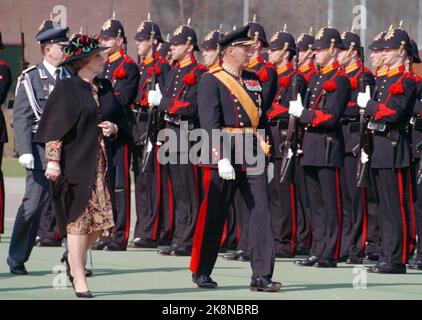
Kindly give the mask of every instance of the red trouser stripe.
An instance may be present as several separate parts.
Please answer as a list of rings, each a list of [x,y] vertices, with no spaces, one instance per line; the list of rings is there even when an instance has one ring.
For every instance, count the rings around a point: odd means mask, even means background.
[[[292,229],[291,242],[292,246],[291,249],[291,253],[294,254],[296,246],[295,244],[297,228],[296,221],[296,205],[295,188],[294,184],[291,184],[290,187],[290,197],[291,205],[292,225]]]
[[[126,244],[128,241],[130,230],[130,202],[131,194],[130,187],[129,166],[129,154],[128,145],[124,145],[124,167],[126,194],[126,224],[124,240]]]
[[[407,229],[406,216],[404,204],[404,195],[403,182],[402,169],[398,169],[398,183],[399,189],[400,203],[401,213],[403,232],[403,243],[402,260],[402,264],[406,264],[407,260]]]
[[[413,202],[413,190],[411,172],[409,168],[408,172],[409,188],[409,206],[411,214],[411,222],[410,220],[411,226],[411,237],[409,245],[409,252],[413,252],[416,241],[416,224],[414,207]],[[422,251],[422,248],[418,249]]]
[[[1,176],[0,177],[0,234],[3,234],[4,232],[4,226],[5,210],[4,191],[4,182],[1,178]],[[1,171],[0,173],[0,175],[2,175]],[[1,170],[1,167],[0,169]]]
[[[199,190],[198,172],[199,168],[195,165],[194,164],[193,168],[195,183],[195,188],[196,196],[199,202],[200,197]]]
[[[341,200],[340,183],[340,173],[339,168],[336,168],[336,189],[337,205],[338,225],[338,232],[337,241],[334,260],[335,259],[336,261],[338,258],[340,247],[341,240],[342,222],[342,204]]]
[[[170,177],[168,177],[167,182],[168,187],[168,191],[169,199],[168,198],[169,204],[169,213],[170,217],[168,239],[171,240],[173,231],[174,218],[173,201],[173,192],[172,185]]]
[[[363,256],[365,251],[367,235],[367,199],[366,188],[362,187],[361,186],[362,202],[362,210],[363,218],[362,233],[361,252],[361,256]]]
[[[155,148],[156,161],[155,166],[156,164],[156,189],[157,195],[156,210],[155,215],[153,232],[152,236],[152,240],[157,240],[158,228],[159,215],[160,211],[161,195],[161,184],[160,186],[161,178],[161,174],[160,165],[158,157],[158,147]]]
[[[190,264],[190,269],[193,273],[197,273],[198,267],[199,267],[200,257],[206,220],[207,216],[208,204],[209,191],[211,180],[211,168],[204,168],[204,197],[201,204],[198,218],[194,234],[193,245]]]
[[[220,247],[223,247],[225,242],[227,238],[227,220],[224,225],[222,236],[220,243]]]

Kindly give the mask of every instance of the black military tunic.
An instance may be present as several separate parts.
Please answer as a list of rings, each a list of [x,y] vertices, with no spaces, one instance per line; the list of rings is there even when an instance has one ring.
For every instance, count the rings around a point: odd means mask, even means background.
[[[116,210],[115,214],[116,226],[116,233],[113,242],[118,245],[123,247],[127,245],[130,228],[130,184],[131,186],[129,173],[130,163],[130,150],[129,145],[117,138],[112,144],[113,152],[113,163],[114,167],[111,171],[110,179],[114,185],[111,187],[115,190]],[[126,113],[129,111],[130,106],[135,100],[138,92],[139,76],[139,71],[135,62],[122,50],[110,55],[103,71],[100,77],[110,80],[114,88],[114,94],[122,107]]]
[[[344,139],[341,127],[340,121],[350,99],[350,82],[339,67],[338,61],[325,67],[311,79],[306,98],[304,104],[305,108],[300,118],[301,123],[305,126],[305,130],[302,147],[303,155],[300,164],[305,167],[305,175],[309,204],[311,210],[313,229],[311,255],[327,260],[337,261],[340,249],[341,223],[342,214],[339,169],[343,164],[344,156]]]

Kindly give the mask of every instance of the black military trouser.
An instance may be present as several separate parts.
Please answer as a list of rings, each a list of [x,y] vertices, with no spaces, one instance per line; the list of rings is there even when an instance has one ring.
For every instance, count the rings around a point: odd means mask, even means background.
[[[4,179],[2,169],[1,170],[2,164],[3,152],[4,144],[0,142],[0,234],[4,234],[5,211],[5,196]]]
[[[379,217],[378,210],[378,206],[375,193],[374,186],[366,189],[367,193],[367,209],[368,207],[367,216],[367,238],[365,250],[366,255],[379,254],[381,242],[380,237],[380,231],[378,217]]]
[[[45,176],[45,171],[41,170],[26,170],[26,181],[24,197],[17,213],[12,233],[9,250],[9,258],[14,266],[25,263],[29,258],[31,252],[38,232],[40,218],[43,213],[49,209],[51,202],[51,198],[50,183]]]
[[[165,164],[160,166],[161,174],[161,195],[162,193],[161,202],[161,211],[159,221],[160,219],[160,241],[164,243],[172,241],[174,230],[174,210],[173,189],[170,177],[169,168],[169,164]]]
[[[409,192],[410,172],[410,168],[396,169],[376,169],[372,169],[374,179],[375,189],[379,206],[379,217],[381,241],[381,247],[379,261],[391,264],[406,264],[408,260],[408,221],[410,206],[411,205]]]
[[[152,170],[148,171],[142,172],[142,155],[143,147],[135,147],[132,149],[133,161],[133,167],[135,182],[135,195],[137,219],[134,232],[134,238],[144,238],[156,241],[159,240],[159,227],[161,192],[161,170],[160,165],[157,160],[157,147],[152,151],[151,156],[153,158],[152,165]]]
[[[115,206],[113,206],[114,210],[114,217],[116,228],[116,232],[112,241],[125,246],[127,245],[130,231],[131,194],[130,167],[130,154],[129,145],[125,144],[126,145],[115,145],[113,155],[113,165],[111,177],[112,177],[112,189],[114,189],[114,194]]]
[[[274,239],[271,224],[269,207],[268,184],[266,174],[254,175],[248,175],[244,172],[236,172],[236,179],[228,181],[220,178],[217,170],[205,167],[203,181],[204,197],[200,209],[190,264],[190,270],[194,273],[208,276],[212,273],[218,254],[222,232],[229,208],[233,200],[235,192],[238,188],[248,208],[248,237],[250,258],[252,269],[252,277],[268,276],[272,277],[275,259],[275,252]]]
[[[416,245],[417,249],[417,253],[416,260],[422,261],[422,184],[414,184],[414,195],[413,199],[414,203],[414,213],[416,225],[416,229],[417,241]],[[419,159],[415,159],[413,164],[414,168],[415,177],[420,168],[419,165]]]
[[[300,166],[300,158],[297,158],[295,165],[295,183],[296,187],[297,209],[297,217],[296,244],[297,250],[309,250],[311,246],[312,240],[312,235],[311,214],[310,209],[307,202],[306,183],[305,176],[304,167]]]
[[[285,254],[295,254],[296,228],[296,192],[294,184],[290,184],[280,183],[282,159],[274,159],[274,176],[269,185],[271,220],[275,241],[276,253]]]
[[[237,250],[241,250],[248,253],[249,241],[249,230],[248,232],[249,226],[249,211],[246,203],[239,189],[237,189],[234,195],[232,209],[234,213],[237,225],[238,231],[238,239]]]
[[[229,209],[227,218],[224,225],[223,233],[221,241],[221,247],[230,249],[237,248],[240,236],[240,229],[237,224],[236,220],[236,216],[235,209],[234,205],[232,204]]]
[[[337,260],[339,255],[341,236],[341,224],[342,214],[340,184],[340,175],[339,168],[304,166],[308,200],[308,205],[311,211],[312,225],[312,244],[310,254],[325,259]]]
[[[190,249],[192,246],[193,239],[199,207],[200,190],[198,184],[197,168],[193,164],[189,163],[185,164],[176,163],[172,164],[169,164],[169,173],[172,186],[173,199],[174,219],[175,224],[174,229],[172,244],[177,245],[182,248],[186,248]]]
[[[367,195],[366,188],[361,187],[357,188],[357,168],[358,160],[352,153],[347,153],[344,160],[344,165],[341,169],[341,183],[343,211],[341,244],[340,257],[344,258],[351,257],[363,257],[365,252],[366,237],[367,229]]]
[[[60,240],[60,236],[58,228],[56,224],[56,222],[53,210],[52,211],[51,205],[49,209],[50,210],[44,211],[40,219],[39,228],[37,235],[39,237],[43,239],[58,240]]]

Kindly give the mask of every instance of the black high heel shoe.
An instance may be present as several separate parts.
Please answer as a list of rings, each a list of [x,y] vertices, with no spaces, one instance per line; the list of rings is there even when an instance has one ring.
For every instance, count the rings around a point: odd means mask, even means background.
[[[72,286],[75,292],[76,297],[81,298],[92,298],[92,292],[89,290],[85,292],[76,292],[76,290],[74,284],[74,279],[72,275],[71,274],[70,265],[67,256],[63,255],[61,262],[66,264],[66,269],[67,275]]]

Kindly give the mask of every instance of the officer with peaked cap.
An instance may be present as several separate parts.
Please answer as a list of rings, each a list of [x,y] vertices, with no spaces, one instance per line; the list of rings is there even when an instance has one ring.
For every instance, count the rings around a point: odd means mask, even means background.
[[[407,126],[416,98],[416,86],[414,80],[405,70],[405,62],[410,50],[410,39],[407,33],[399,27],[390,29],[384,37],[382,44],[384,62],[389,68],[386,76],[382,81],[381,87],[376,90],[371,98],[368,86],[366,92],[358,94],[357,103],[371,119],[368,125],[372,132],[373,151],[370,156],[361,150],[361,163],[368,162],[369,156],[379,207],[379,219],[381,234],[381,249],[378,263],[374,266],[369,268],[369,272],[382,273],[406,273],[406,264],[408,260],[408,228],[409,207],[402,204],[410,202],[409,195],[406,191],[411,181],[410,163],[411,159],[410,140],[407,131]]]
[[[336,29],[330,27],[320,28],[312,47],[315,53],[315,60],[322,70],[312,78],[303,105],[299,94],[297,100],[290,102],[289,114],[296,116],[305,127],[302,149],[303,153],[300,163],[304,167],[306,184],[312,219],[312,245],[310,255],[305,259],[294,262],[300,266],[314,266],[324,268],[337,267],[340,245],[342,211],[339,205],[341,196],[340,185],[340,168],[343,164],[344,154],[344,140],[340,121],[350,99],[350,84],[340,68],[338,60],[338,54],[344,47],[340,34]]]
[[[139,71],[136,62],[126,54],[124,47],[127,42],[125,32],[122,23],[113,16],[105,22],[102,27],[98,39],[101,45],[109,48],[104,51],[108,56],[108,60],[100,77],[108,79],[111,81],[114,88],[115,95],[121,106],[125,111],[128,114],[132,105],[136,99],[139,81]],[[102,238],[91,247],[96,250],[119,251],[125,251],[128,243],[130,227],[131,197],[130,166],[131,153],[130,146],[127,142],[117,139],[112,142],[113,155],[111,175],[112,187],[116,204],[115,209],[115,214],[116,232],[114,238],[110,240]]]
[[[21,275],[27,274],[24,264],[28,259],[32,250],[37,234],[41,216],[45,215],[50,209],[51,198],[49,182],[44,175],[47,165],[45,157],[45,145],[33,143],[33,136],[36,131],[48,98],[54,87],[57,79],[71,76],[67,70],[58,66],[65,60],[65,55],[62,50],[62,46],[68,43],[67,33],[69,28],[63,28],[51,19],[43,21],[36,36],[36,40],[40,43],[43,58],[42,62],[23,71],[17,82],[17,90],[13,113],[13,126],[17,148],[20,155],[19,163],[26,168],[26,179],[25,194],[21,205],[18,210],[12,233],[7,261],[9,265],[11,273]]]
[[[362,264],[365,251],[366,239],[368,198],[374,199],[374,196],[367,197],[371,190],[357,187],[357,178],[358,158],[355,149],[359,144],[360,138],[359,127],[360,129],[360,117],[359,108],[356,102],[358,92],[363,91],[366,85],[370,86],[372,93],[375,82],[374,78],[370,70],[363,67],[362,62],[364,59],[359,35],[352,31],[343,32],[342,38],[345,49],[339,55],[339,59],[346,75],[349,79],[351,86],[351,99],[346,110],[341,119],[343,134],[345,141],[345,153],[344,166],[340,169],[342,196],[343,215],[342,226],[342,239],[339,259],[345,261],[350,264]]]
[[[278,292],[282,285],[272,281],[275,257],[274,240],[271,226],[265,165],[265,154],[269,153],[269,148],[259,130],[266,127],[266,115],[262,105],[262,88],[257,73],[244,69],[250,57],[250,47],[255,41],[248,36],[249,26],[245,26],[225,35],[219,43],[223,52],[222,66],[205,74],[200,83],[198,98],[199,116],[201,127],[205,130],[210,138],[215,131],[227,134],[235,139],[223,139],[223,142],[210,139],[209,150],[209,159],[202,159],[201,165],[204,166],[203,178],[204,198],[201,204],[190,265],[194,282],[200,288],[214,288],[218,285],[210,277],[217,258],[221,237],[229,206],[233,202],[234,192],[238,189],[247,206],[249,249],[252,271],[251,291]],[[253,139],[253,149],[260,155],[256,164],[248,162],[245,155],[247,151],[232,141],[237,141],[249,134]],[[236,160],[223,150],[229,150],[231,155],[237,154]]]
[[[199,51],[196,32],[190,25],[190,18],[187,24],[177,28],[170,40],[171,45],[172,57],[177,63],[171,70],[166,79],[165,87],[163,91],[158,88],[150,91],[148,98],[149,103],[158,107],[164,118],[165,128],[172,132],[186,143],[186,148],[180,148],[172,144],[173,140],[159,148],[171,148],[168,151],[170,159],[168,166],[173,194],[173,200],[175,228],[171,246],[158,252],[162,255],[170,255],[187,256],[191,255],[193,237],[199,206],[199,193],[197,175],[197,169],[191,161],[184,163],[183,159],[187,159],[190,150],[189,143],[185,140],[189,131],[198,126],[197,101],[198,84],[202,75],[206,70],[205,66],[197,62],[194,55],[194,51]]]
[[[137,30],[135,37],[138,54],[142,61],[139,67],[140,79],[137,98],[132,111],[135,122],[133,126],[133,133],[134,139],[132,153],[133,151],[133,168],[135,180],[135,194],[137,219],[134,232],[134,240],[130,243],[136,247],[157,247],[160,237],[159,231],[161,202],[166,200],[162,199],[161,168],[160,164],[156,162],[156,154],[158,151],[158,146],[152,146],[151,170],[143,170],[142,164],[144,152],[144,148],[149,148],[145,143],[147,134],[157,134],[154,132],[147,133],[148,119],[153,116],[156,122],[159,119],[157,113],[151,109],[148,101],[148,92],[155,89],[156,84],[163,90],[165,86],[165,80],[170,68],[168,62],[157,53],[157,46],[163,42],[160,29],[158,25],[150,20],[149,14],[148,19],[141,22]]]
[[[283,151],[283,146],[285,145],[289,123],[289,102],[297,97],[298,92],[304,100],[307,86],[304,77],[296,69],[293,65],[293,59],[296,55],[296,46],[294,37],[286,31],[286,26],[283,31],[276,32],[271,39],[269,46],[269,56],[270,62],[276,67],[278,79],[276,96],[271,106],[267,112],[267,116],[268,122],[271,128],[272,140],[274,146],[272,155],[268,169],[269,173],[269,186],[270,198],[271,220],[275,237],[276,253],[276,257],[293,257],[296,252],[296,232],[297,228],[296,221],[297,214],[296,195],[295,183],[280,183]],[[293,92],[295,82],[297,85],[297,91]]]
[[[5,204],[5,193],[3,175],[1,168],[3,153],[4,144],[8,142],[7,129],[5,119],[3,113],[0,108],[0,235],[4,233]],[[0,61],[0,107],[6,101],[7,95],[11,85],[12,81],[11,71],[8,65],[5,61]],[[0,31],[0,49],[4,48]]]

